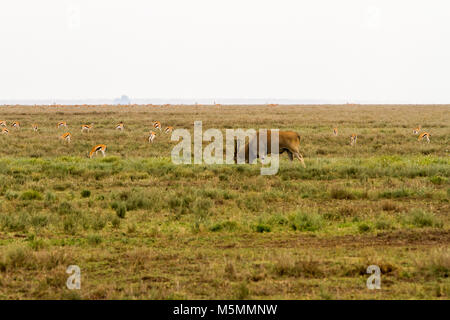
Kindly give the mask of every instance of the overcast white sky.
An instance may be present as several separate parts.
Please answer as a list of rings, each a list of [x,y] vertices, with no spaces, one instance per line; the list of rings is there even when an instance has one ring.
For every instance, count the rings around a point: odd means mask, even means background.
[[[68,99],[113,98],[125,93],[133,98],[259,98],[368,100],[421,103],[450,103],[450,0],[309,0],[113,0],[0,0],[0,99]]]

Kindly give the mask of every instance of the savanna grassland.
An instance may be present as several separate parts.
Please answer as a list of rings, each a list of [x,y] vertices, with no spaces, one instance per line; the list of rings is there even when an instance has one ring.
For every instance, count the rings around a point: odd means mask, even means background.
[[[450,181],[450,106],[357,106],[7,106],[0,107],[0,120],[6,120],[10,133],[0,137],[0,299],[356,299],[448,299],[450,295]],[[282,155],[278,175],[260,176],[260,165],[174,165],[169,155],[175,144],[168,135],[158,132],[154,144],[147,143],[152,120],[160,120],[163,128],[168,125],[192,131],[194,120],[203,120],[203,128],[275,128],[298,131],[302,137],[301,151],[305,159],[306,168]],[[381,290],[368,290],[366,268],[373,264],[381,266]],[[66,269],[70,264],[81,267],[81,290],[68,290]],[[90,159],[85,156],[93,146],[100,143],[107,144],[107,156]],[[431,135],[431,143],[419,142],[411,130],[419,125]],[[69,145],[57,138],[67,130],[73,135]],[[81,133],[81,124],[94,125],[91,133]],[[357,146],[350,147],[351,133],[358,133]],[[124,121],[124,133],[113,129],[118,121]],[[59,121],[67,121],[68,129],[56,129]],[[10,126],[13,121],[20,121],[22,127],[18,131]],[[32,132],[32,123],[39,124],[39,132]],[[333,127],[339,127],[339,136],[333,136]]]

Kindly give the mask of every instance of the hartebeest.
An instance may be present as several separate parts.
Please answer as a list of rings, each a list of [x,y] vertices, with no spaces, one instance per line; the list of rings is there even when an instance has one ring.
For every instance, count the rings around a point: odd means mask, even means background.
[[[298,159],[302,164],[306,168],[303,157],[300,153],[300,136],[297,132],[291,131],[279,131],[279,150],[271,151],[271,141],[272,131],[267,129],[266,150],[267,154],[269,154],[277,152],[281,154],[286,151],[288,154],[290,160],[293,161],[294,157]],[[260,159],[260,151],[259,145],[260,141],[259,136],[259,131],[257,131],[254,139],[257,139],[256,146],[256,157]],[[249,155],[250,142],[247,142],[244,147],[245,153],[245,162],[248,163],[250,154]],[[237,140],[235,140],[235,147],[234,158],[236,162],[238,155],[238,149]]]

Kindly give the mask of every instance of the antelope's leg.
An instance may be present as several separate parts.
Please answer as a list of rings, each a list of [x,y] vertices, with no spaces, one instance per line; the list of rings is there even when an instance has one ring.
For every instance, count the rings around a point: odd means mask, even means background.
[[[300,153],[297,152],[294,154],[297,159],[301,162],[304,168],[306,168],[303,157]]]
[[[287,150],[287,151],[290,161],[293,161],[293,153],[289,150]]]

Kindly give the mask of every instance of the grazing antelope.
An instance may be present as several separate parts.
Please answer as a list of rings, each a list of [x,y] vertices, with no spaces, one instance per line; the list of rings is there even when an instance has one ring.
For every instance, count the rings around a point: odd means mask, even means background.
[[[173,127],[171,126],[169,126],[165,128],[164,132],[167,134],[172,132],[173,131]]]
[[[356,144],[357,139],[357,135],[353,133],[350,138],[350,145],[352,146]]]
[[[427,132],[425,132],[419,135],[421,136],[418,137],[418,141],[420,141],[425,138],[429,144],[430,142],[430,134]]]
[[[68,143],[70,143],[71,139],[71,134],[68,132],[64,133],[64,134],[60,136],[60,138]]]
[[[81,132],[87,131],[88,132],[93,128],[93,124],[89,125],[82,125],[81,128]]]
[[[5,135],[9,134],[9,130],[6,128],[2,128],[2,134],[7,134]]]
[[[159,129],[161,132],[161,123],[159,121],[155,121],[153,122],[153,126],[155,129]]]
[[[279,131],[279,148],[278,152],[281,154],[286,151],[288,154],[290,160],[293,161],[294,157],[300,161],[304,167],[306,167],[304,161],[303,157],[300,153],[300,136],[297,132],[291,131]],[[267,130],[267,141],[266,139],[267,147],[266,145],[267,154],[272,154],[271,145],[271,130]],[[247,142],[244,147],[245,153],[245,162],[248,163],[249,161],[249,142]],[[257,147],[256,145],[257,158],[261,157],[260,156],[259,151],[259,130],[256,134],[255,139],[257,139]],[[235,140],[235,150],[234,154],[235,162],[237,159],[238,151],[237,140]],[[274,149],[274,154],[276,151]]]
[[[66,127],[67,129],[67,125],[65,121],[60,121],[62,122],[58,122],[57,127],[57,128]]]
[[[333,130],[334,137],[335,136],[339,135],[338,134],[338,129],[336,126]]]
[[[421,127],[420,128],[420,124],[417,128],[413,129],[413,134],[415,135],[419,134]]]
[[[38,130],[38,125],[36,124],[32,124],[32,128],[36,133]]]
[[[17,129],[21,128],[20,127],[20,122],[16,121],[14,123],[13,121],[12,127],[16,128]]]
[[[156,136],[155,132],[151,131],[149,135],[148,141],[152,143]]]
[[[124,128],[124,126],[123,122],[120,122],[118,125],[117,123],[116,130],[121,130],[121,132]]]
[[[89,158],[92,158],[93,155],[98,153],[100,151],[102,153],[103,157],[105,157],[106,147],[106,145],[102,144],[100,144],[93,147],[89,154]]]
[[[7,125],[5,120],[1,120],[0,122],[0,126],[6,127]]]

